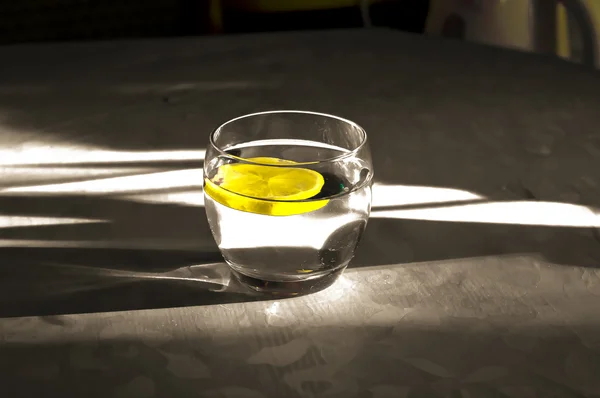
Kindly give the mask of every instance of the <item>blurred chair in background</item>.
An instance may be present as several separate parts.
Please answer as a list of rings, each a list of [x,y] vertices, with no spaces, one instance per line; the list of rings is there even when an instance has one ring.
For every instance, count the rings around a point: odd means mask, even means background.
[[[590,65],[594,65],[600,69],[600,0],[559,0],[557,15],[557,54],[563,58]],[[571,1],[573,5],[569,7]]]
[[[425,31],[430,34],[479,42],[494,45],[547,54],[553,54],[592,66],[600,67],[600,0],[432,0]]]

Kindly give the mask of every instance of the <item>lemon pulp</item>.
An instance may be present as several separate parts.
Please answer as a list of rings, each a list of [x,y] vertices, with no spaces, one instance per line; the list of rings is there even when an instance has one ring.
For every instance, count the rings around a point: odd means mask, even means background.
[[[293,161],[269,157],[256,157],[247,159],[255,164],[240,163],[226,164],[219,167],[214,177],[205,179],[205,192],[214,200],[223,205],[237,210],[259,214],[274,216],[283,216],[296,215],[315,211],[327,205],[328,199],[314,201],[300,202],[319,194],[325,182],[323,176],[314,170],[298,167],[275,167],[271,165],[286,164],[291,165],[297,163]]]

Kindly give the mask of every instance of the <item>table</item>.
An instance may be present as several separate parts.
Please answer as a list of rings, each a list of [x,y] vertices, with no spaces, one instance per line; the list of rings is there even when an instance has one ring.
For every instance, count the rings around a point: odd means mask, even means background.
[[[600,292],[598,214],[600,199],[600,73],[552,58],[381,30],[342,30],[338,31],[198,38],[11,46],[0,48],[0,188],[0,396],[14,397],[600,397]],[[204,220],[201,190],[201,160],[209,132],[220,122],[242,113],[277,108],[316,110],[352,118],[368,130],[376,174],[373,214],[354,262],[336,285],[314,295],[282,300],[264,300],[250,295],[230,280]]]

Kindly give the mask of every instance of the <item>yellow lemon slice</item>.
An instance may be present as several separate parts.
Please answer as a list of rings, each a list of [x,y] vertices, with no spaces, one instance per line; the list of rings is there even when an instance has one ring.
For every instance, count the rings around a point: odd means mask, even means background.
[[[258,164],[237,163],[221,165],[212,179],[205,178],[205,192],[215,201],[233,209],[259,214],[275,216],[285,216],[301,214],[314,211],[323,207],[328,203],[327,199],[305,202],[297,202],[313,197],[319,193],[324,184],[324,177],[319,173],[310,169],[295,167],[273,167],[268,165],[285,164],[295,164],[295,162],[283,159],[264,157],[246,159]]]

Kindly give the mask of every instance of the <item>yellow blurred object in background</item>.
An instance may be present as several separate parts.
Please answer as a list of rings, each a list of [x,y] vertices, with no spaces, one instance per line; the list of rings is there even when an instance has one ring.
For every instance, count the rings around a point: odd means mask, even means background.
[[[557,54],[559,57],[568,59],[571,56],[569,43],[570,38],[568,28],[568,16],[567,11],[563,4],[558,4],[557,15]]]
[[[325,9],[330,9],[350,7],[356,7],[360,4],[360,0],[221,0],[224,6],[239,10],[258,12],[280,12],[303,11]]]
[[[257,13],[275,13],[286,12],[309,11],[346,8],[357,7],[365,4],[369,5],[383,0],[211,0],[211,23],[215,32],[221,32],[223,28],[223,13],[225,9]]]

